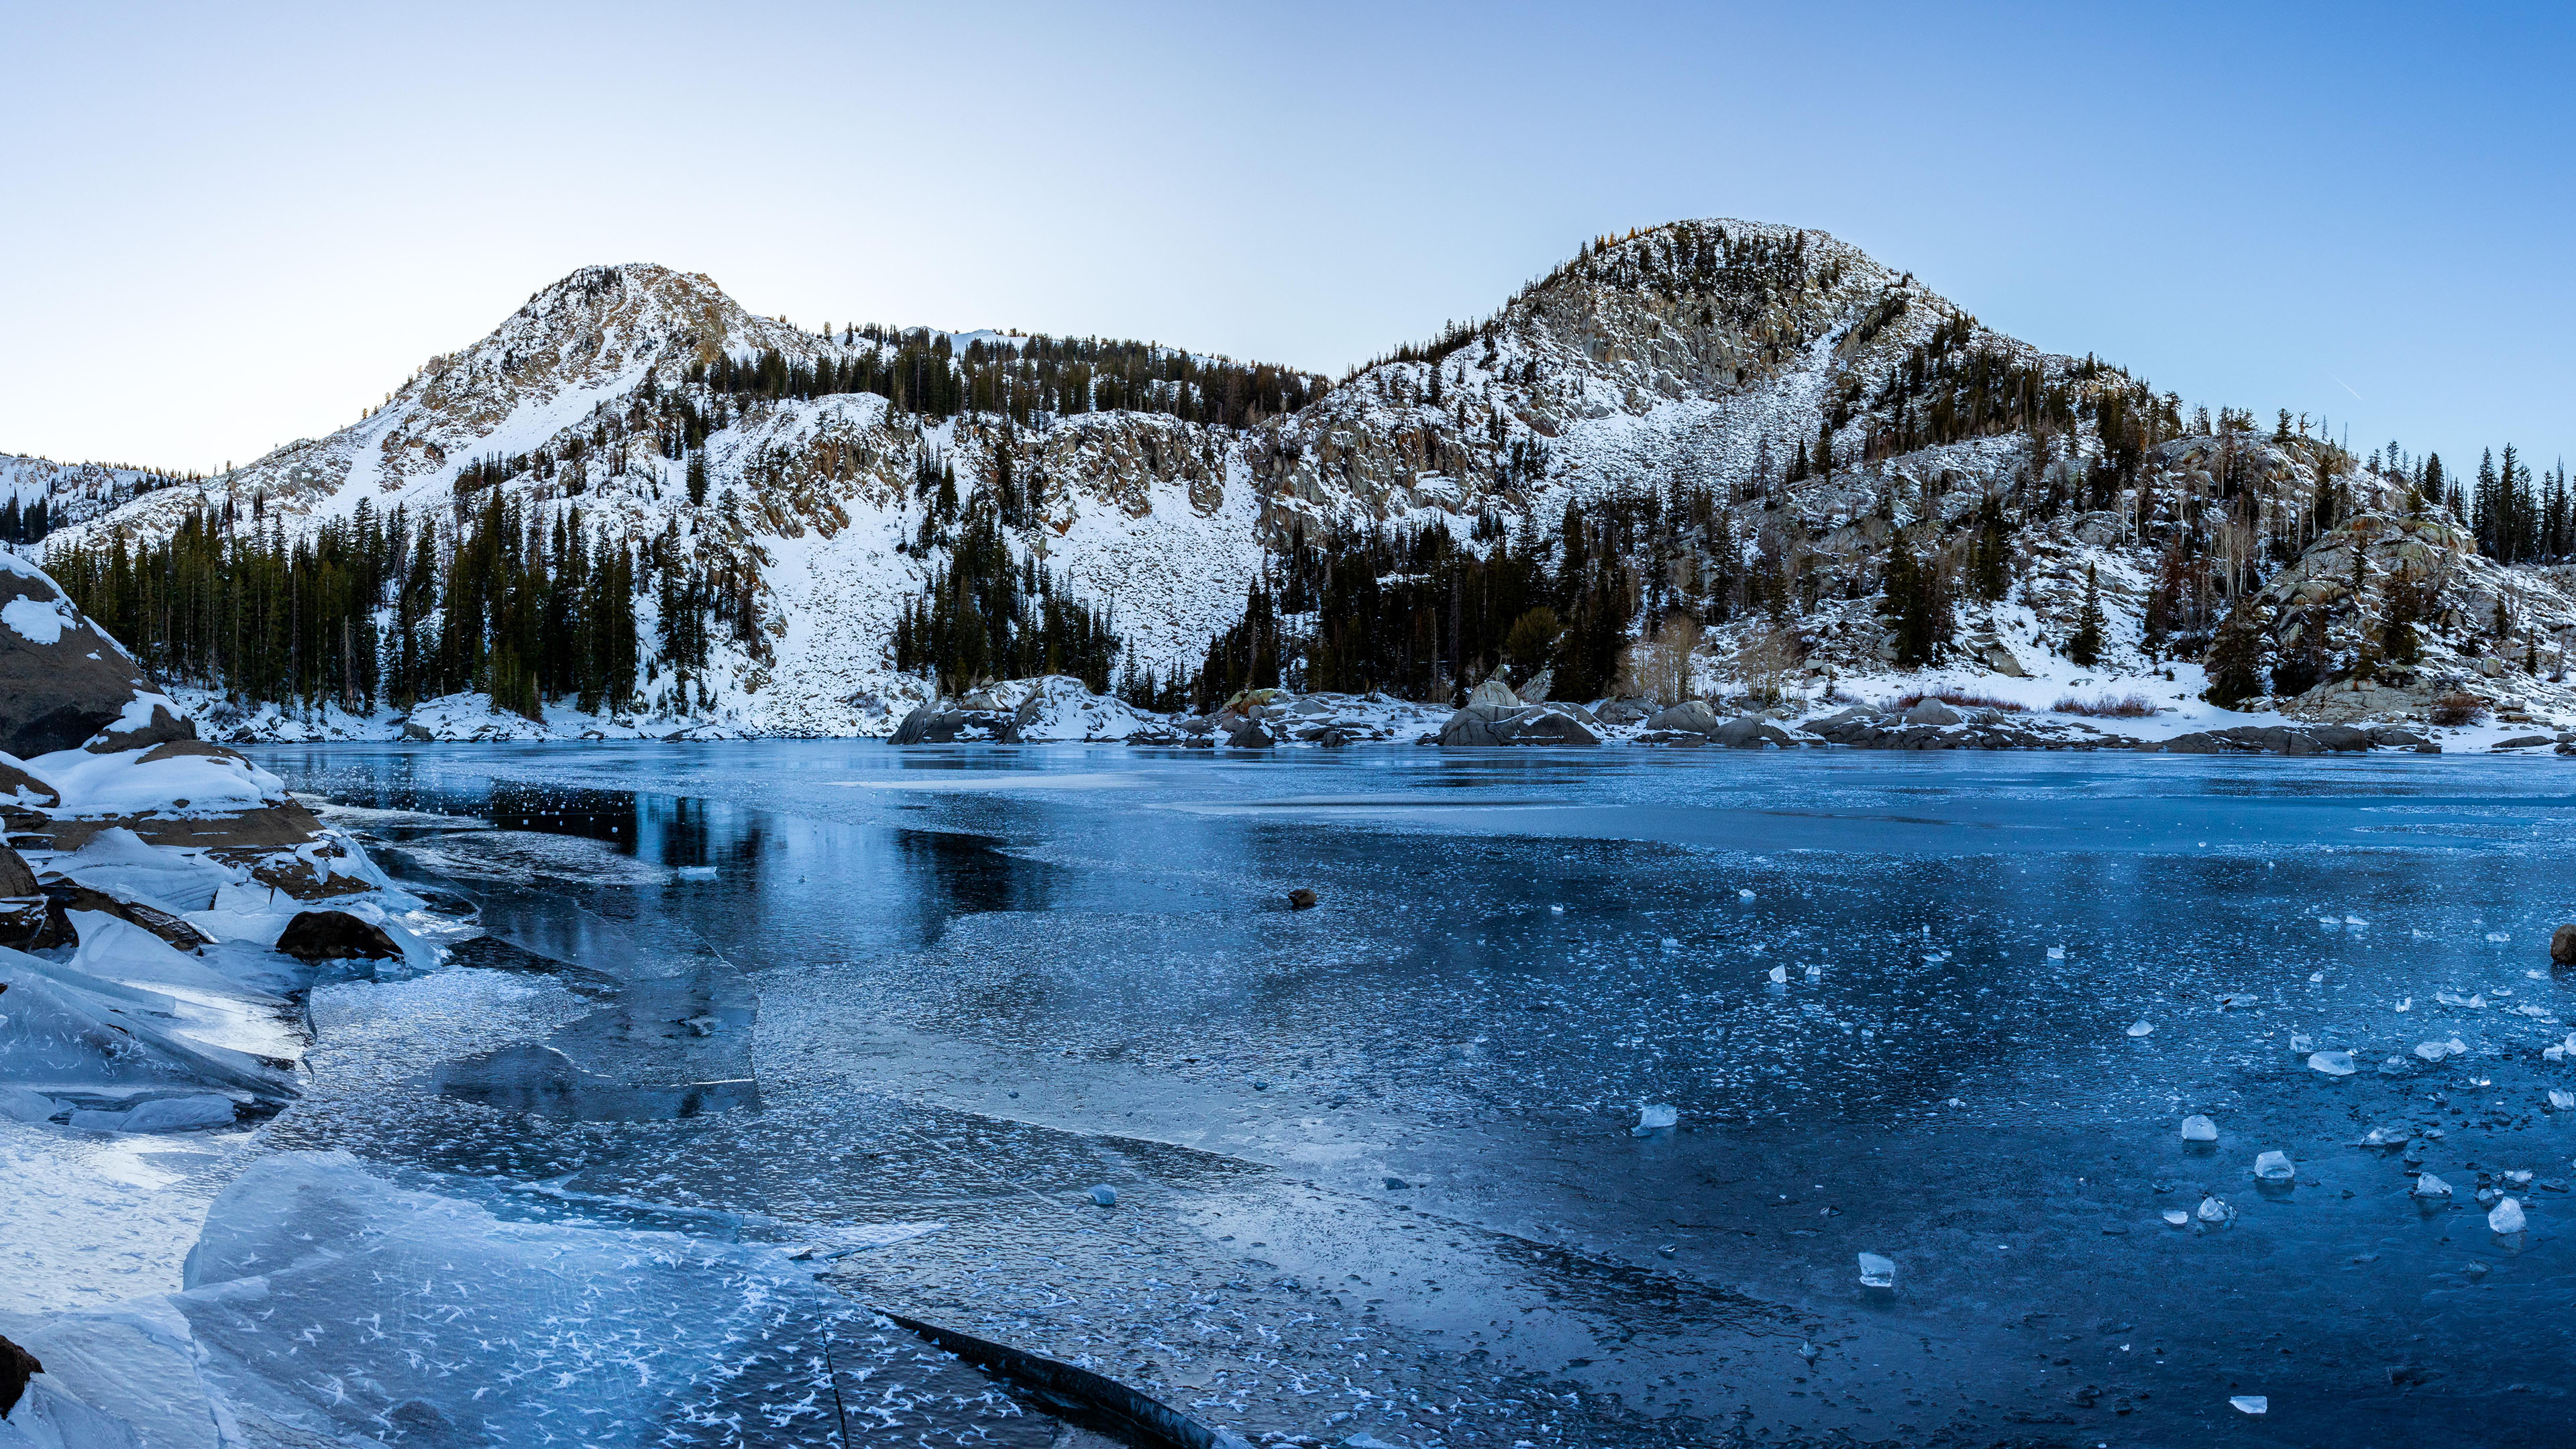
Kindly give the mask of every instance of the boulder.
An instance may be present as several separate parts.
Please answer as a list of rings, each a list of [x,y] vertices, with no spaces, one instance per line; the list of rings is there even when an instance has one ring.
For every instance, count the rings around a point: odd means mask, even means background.
[[[1904,712],[1902,718],[1906,724],[1944,727],[1961,723],[1964,717],[1941,700],[1926,698]]]
[[[1512,689],[1497,676],[1487,678],[1472,690],[1467,701],[1468,708],[1514,708],[1523,703]]]
[[[0,751],[22,758],[80,747],[109,732],[150,743],[193,736],[193,730],[121,647],[78,612],[50,577],[32,563],[0,549]]]
[[[1623,727],[1642,723],[1658,712],[1654,702],[1643,698],[1629,697],[1611,700],[1598,711],[1598,717],[1607,725]]]
[[[1268,727],[1258,719],[1242,718],[1229,722],[1221,715],[1220,724],[1226,727],[1226,745],[1235,748],[1269,748],[1276,744],[1276,738]]]
[[[384,960],[402,958],[402,950],[380,926],[341,911],[300,911],[287,925],[275,945],[276,950],[308,963],[344,959]]]
[[[1290,891],[1287,898],[1292,910],[1304,910],[1312,908],[1318,904],[1318,896],[1313,890],[1301,887]]]
[[[1546,668],[1541,670],[1512,690],[1519,703],[1534,704],[1548,701],[1553,681],[1553,668]]]
[[[1647,728],[1658,731],[1681,731],[1703,735],[1714,734],[1724,724],[1707,702],[1695,699],[1685,701],[1659,711],[1646,721]]]
[[[43,889],[36,884],[36,873],[27,868],[26,858],[4,845],[0,845],[0,946],[23,947],[33,944],[37,935],[44,930],[47,902]]]
[[[1508,745],[1598,746],[1601,742],[1597,720],[1578,705],[1549,704],[1526,709],[1501,724],[1499,731]]]
[[[2576,923],[2559,925],[2553,934],[2550,945],[2551,960],[2554,964],[2564,966],[2576,966]]]
[[[2410,728],[2394,725],[2380,725],[2369,728],[2366,732],[2372,745],[2384,748],[2417,748],[2429,742],[2426,736]]]
[[[1502,745],[1508,742],[1498,733],[1497,726],[1520,713],[1518,706],[1479,705],[1472,703],[1457,710],[1443,726],[1437,741],[1442,747],[1477,747]]]
[[[33,1377],[43,1372],[43,1365],[31,1352],[5,1337],[0,1337],[0,1418],[5,1418],[15,1409]],[[28,1443],[38,1442],[31,1438]]]
[[[976,695],[954,706],[937,703],[919,706],[907,714],[888,743],[899,746],[924,744],[987,743],[1003,741],[1014,729],[1018,704],[1016,699],[1008,710],[997,707],[971,707]]]
[[[1724,722],[1709,735],[1713,743],[1731,748],[1759,748],[1766,744],[1787,748],[1795,742],[1791,736],[1768,719],[1758,716],[1748,715]]]
[[[2533,734],[2509,738],[2498,742],[2490,748],[2496,750],[2507,750],[2549,746],[2556,742],[2551,736]]]

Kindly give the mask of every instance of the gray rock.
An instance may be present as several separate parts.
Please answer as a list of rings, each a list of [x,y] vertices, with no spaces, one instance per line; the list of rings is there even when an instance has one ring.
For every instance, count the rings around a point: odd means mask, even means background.
[[[2493,750],[2506,750],[2549,746],[2556,742],[2549,736],[2533,734],[2509,738],[2492,745]]]
[[[1766,744],[1787,747],[1794,743],[1792,737],[1769,720],[1756,716],[1749,715],[1727,721],[1711,733],[1712,743],[1733,748],[1758,748]]]
[[[1906,711],[1903,716],[1904,722],[1910,725],[1948,726],[1963,722],[1963,716],[1942,701],[1935,699],[1925,699]]]
[[[1508,742],[1497,732],[1496,725],[1521,713],[1518,706],[1479,705],[1472,703],[1457,710],[1442,727],[1437,741],[1444,747],[1477,747],[1498,746]]]
[[[2550,953],[2553,963],[2564,966],[2576,966],[2576,924],[2562,924],[2555,929],[2550,944]]]
[[[2410,728],[2394,725],[2380,725],[2369,728],[2367,732],[2371,745],[2384,748],[2414,748],[2428,743],[2427,737]]]
[[[1662,709],[1645,721],[1647,728],[1659,731],[1681,731],[1705,735],[1713,734],[1725,723],[1705,701],[1693,699]]]
[[[1482,681],[1470,692],[1466,707],[1513,708],[1523,703],[1512,689],[1502,681],[1498,675]]]
[[[1438,740],[1443,747],[1486,747],[1516,745],[1557,745],[1588,746],[1600,744],[1599,721],[1581,706],[1555,703],[1513,708],[1471,705],[1459,709],[1443,727]]]
[[[1599,710],[1598,716],[1606,725],[1625,726],[1644,723],[1658,711],[1653,701],[1642,698],[1629,697],[1611,700]]]
[[[954,707],[934,703],[917,707],[908,713],[889,741],[893,745],[1009,742],[1016,737],[1016,713],[995,708],[967,708],[962,701]]]
[[[1270,748],[1276,743],[1276,738],[1264,723],[1255,719],[1245,718],[1236,723],[1227,731],[1225,742],[1230,748]]]

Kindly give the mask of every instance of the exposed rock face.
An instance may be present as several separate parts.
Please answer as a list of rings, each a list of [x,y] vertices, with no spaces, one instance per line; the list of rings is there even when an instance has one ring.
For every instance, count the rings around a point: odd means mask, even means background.
[[[0,751],[24,758],[80,747],[109,731],[141,744],[194,737],[192,730],[118,644],[76,611],[50,577],[17,557],[0,550]]]
[[[2564,924],[2559,926],[2553,934],[2550,946],[2550,953],[2553,963],[2562,966],[2576,966],[2576,924]]]
[[[1517,707],[1523,702],[1512,689],[1498,677],[1491,677],[1479,683],[1470,693],[1467,702],[1468,707],[1476,707],[1508,709]]]
[[[1793,737],[1770,720],[1757,716],[1745,716],[1727,721],[1710,734],[1711,743],[1732,748],[1757,748],[1768,745],[1786,748],[1795,744]]]
[[[381,927],[340,910],[300,911],[280,935],[274,949],[306,962],[349,959],[377,960],[400,959],[403,951]]]

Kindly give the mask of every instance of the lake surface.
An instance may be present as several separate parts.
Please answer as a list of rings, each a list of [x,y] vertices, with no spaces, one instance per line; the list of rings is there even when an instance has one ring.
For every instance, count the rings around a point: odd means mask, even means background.
[[[2547,1094],[2571,1089],[2569,976],[2550,974],[2549,929],[2576,916],[2576,774],[2552,761],[1842,753],[1335,751],[1246,756],[1078,747],[895,750],[866,741],[268,749],[255,752],[296,789],[332,799],[395,875],[470,900],[490,934],[432,977],[317,990],[317,1090],[266,1134],[554,1214],[818,1249],[817,1271],[860,1302],[1094,1368],[1242,1434],[1464,1446],[1834,1442],[2563,1445],[2576,1418],[2576,1274],[2565,1231],[2576,1130]],[[843,1365],[837,1430],[847,1443],[1056,1443],[1084,1437],[898,1333]],[[2527,1206],[2528,1230],[2500,1238],[2474,1193],[2492,1184]],[[2256,1183],[2264,1150],[2296,1160],[2293,1186]],[[1861,1285],[1860,1252],[1895,1261],[1892,1290]],[[2409,1196],[2419,1167],[2454,1187],[2439,1205]],[[1633,1133],[1646,1105],[1675,1108],[1675,1128]],[[2215,1119],[2214,1145],[2180,1139],[2189,1113]],[[2357,1146],[2370,1127],[2410,1134],[2405,1147]],[[2358,1070],[2332,1077],[2309,1060],[2340,1049]]]

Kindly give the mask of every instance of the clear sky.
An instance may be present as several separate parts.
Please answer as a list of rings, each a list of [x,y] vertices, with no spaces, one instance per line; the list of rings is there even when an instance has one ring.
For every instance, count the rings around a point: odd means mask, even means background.
[[[807,324],[859,320],[1136,336],[1330,371],[1493,306],[1594,234],[1680,217],[1737,216],[1824,228],[1917,275],[1992,325],[2052,349],[2113,359],[2192,402],[2323,413],[2363,451],[2392,437],[2458,462],[2511,439],[2542,465],[2576,449],[2576,286],[2571,286],[2576,6],[2334,5],[1182,5],[89,6],[0,1],[0,451],[206,469],[351,422],[429,356],[471,343],[545,283],[584,263],[647,259],[709,274],[750,308]]]

